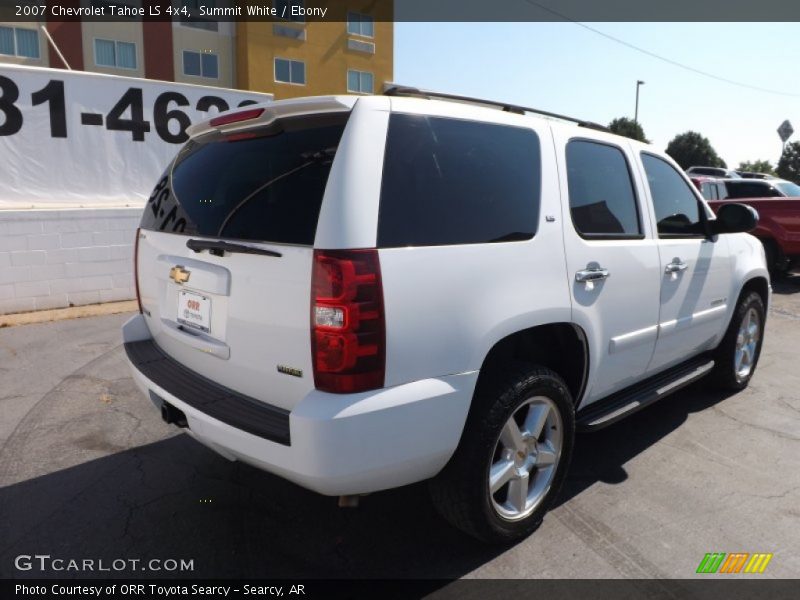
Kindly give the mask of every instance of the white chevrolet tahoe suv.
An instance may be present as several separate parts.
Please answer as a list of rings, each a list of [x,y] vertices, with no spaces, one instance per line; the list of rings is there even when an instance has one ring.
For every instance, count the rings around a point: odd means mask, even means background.
[[[510,541],[537,528],[566,477],[576,431],[606,426],[708,374],[718,385],[735,390],[746,387],[758,362],[771,290],[761,244],[745,232],[756,224],[757,212],[743,205],[725,205],[716,218],[679,167],[651,146],[598,130],[598,126],[524,108],[395,86],[382,96],[304,98],[245,107],[189,128],[190,138],[153,190],[137,232],[135,262],[139,313],[124,325],[125,349],[137,384],[169,421],[225,457],[242,461],[349,504],[362,495],[428,479],[436,508],[455,526],[485,541]]]

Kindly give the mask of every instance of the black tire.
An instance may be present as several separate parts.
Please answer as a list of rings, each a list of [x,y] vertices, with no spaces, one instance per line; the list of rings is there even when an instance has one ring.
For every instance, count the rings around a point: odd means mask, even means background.
[[[776,279],[780,278],[786,275],[788,269],[782,254],[774,240],[767,239],[763,239],[762,244],[764,248],[766,264],[771,276]]]
[[[541,524],[544,515],[559,492],[565,478],[572,455],[575,426],[574,408],[570,392],[562,379],[552,370],[523,363],[512,363],[482,377],[478,384],[462,438],[454,455],[441,473],[430,482],[431,497],[439,513],[453,525],[477,539],[491,543],[507,543],[527,536]],[[503,487],[490,496],[489,470],[496,458],[498,449],[508,453],[500,444],[500,434],[511,418],[530,410],[532,406],[548,408],[548,419],[534,445],[541,449],[546,436],[558,435],[556,410],[561,424],[560,453],[551,453],[555,457],[553,474],[545,480],[550,482],[537,504],[531,503],[532,513],[515,520],[506,519],[499,513],[493,498],[504,493],[509,494],[509,488]],[[536,397],[543,397],[551,402],[544,404],[528,404]],[[531,467],[535,484],[539,467]]]
[[[755,371],[759,359],[764,335],[765,315],[764,303],[760,295],[754,291],[745,291],[741,296],[738,302],[726,333],[715,352],[715,366],[711,375],[711,381],[715,386],[725,390],[736,391],[742,390],[747,386]],[[749,372],[745,375],[737,373],[736,362],[737,343],[740,329],[745,318],[752,309],[757,316],[759,327],[757,340],[754,353],[750,362]]]

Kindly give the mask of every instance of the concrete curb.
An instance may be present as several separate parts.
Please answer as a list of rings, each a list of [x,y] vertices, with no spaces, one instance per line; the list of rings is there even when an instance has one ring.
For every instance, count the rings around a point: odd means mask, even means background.
[[[139,310],[136,300],[78,306],[60,309],[56,309],[4,315],[0,315],[0,328],[12,326],[23,325],[68,319],[108,315]]]

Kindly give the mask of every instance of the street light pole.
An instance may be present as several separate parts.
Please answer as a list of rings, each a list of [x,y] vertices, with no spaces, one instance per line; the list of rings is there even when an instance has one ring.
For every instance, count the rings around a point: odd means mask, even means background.
[[[634,121],[637,125],[638,123],[638,114],[639,94],[639,87],[645,83],[645,82],[641,80],[637,80],[636,89],[636,93],[635,116]]]

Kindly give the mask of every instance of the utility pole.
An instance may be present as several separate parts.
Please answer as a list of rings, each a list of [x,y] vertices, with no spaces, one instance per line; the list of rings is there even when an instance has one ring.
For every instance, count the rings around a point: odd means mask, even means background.
[[[639,94],[639,87],[645,83],[645,82],[641,80],[637,80],[636,89],[636,93],[635,114],[634,121],[638,126],[638,114]]]

